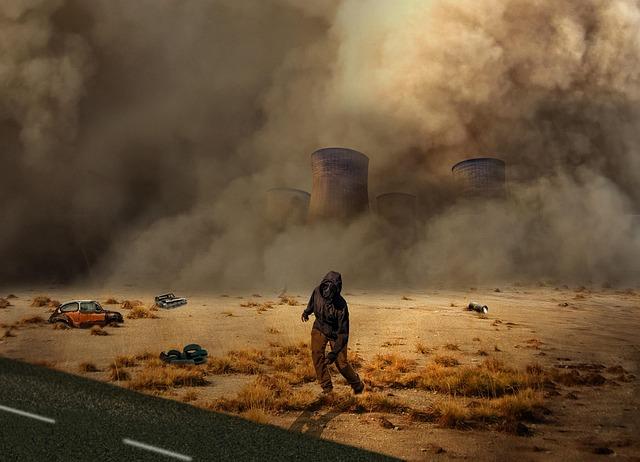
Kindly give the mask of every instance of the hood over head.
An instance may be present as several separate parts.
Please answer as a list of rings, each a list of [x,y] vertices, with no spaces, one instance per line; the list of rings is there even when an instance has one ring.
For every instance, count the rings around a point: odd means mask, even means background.
[[[332,299],[339,295],[341,291],[342,287],[342,283],[341,274],[334,271],[329,271],[325,276],[321,282],[319,287],[321,295],[326,299]]]

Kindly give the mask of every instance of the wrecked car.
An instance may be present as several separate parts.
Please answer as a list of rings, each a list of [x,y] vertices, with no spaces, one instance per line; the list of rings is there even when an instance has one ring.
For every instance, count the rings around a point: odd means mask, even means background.
[[[124,321],[122,314],[118,312],[103,309],[99,303],[93,300],[74,300],[63,303],[53,312],[48,321],[50,323],[63,323],[71,327],[85,327],[95,325],[106,325],[112,323],[123,323]]]
[[[158,307],[165,308],[172,308],[180,306],[187,304],[187,298],[181,298],[177,297],[172,293],[167,293],[165,294],[159,295],[155,297],[155,302]]]

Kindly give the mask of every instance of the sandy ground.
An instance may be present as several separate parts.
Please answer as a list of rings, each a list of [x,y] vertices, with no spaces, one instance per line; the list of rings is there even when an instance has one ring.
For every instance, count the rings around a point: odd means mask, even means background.
[[[558,396],[548,396],[547,404],[553,415],[548,423],[531,425],[535,435],[525,438],[495,431],[443,429],[433,424],[411,422],[402,415],[388,416],[396,429],[383,428],[374,414],[320,412],[284,413],[272,417],[271,424],[410,460],[455,459],[494,460],[594,460],[611,456],[621,460],[640,460],[640,292],[631,290],[504,286],[496,293],[494,287],[462,290],[400,291],[346,290],[345,297],[349,303],[352,329],[350,348],[369,360],[376,354],[393,351],[417,359],[417,341],[439,352],[447,342],[460,345],[460,351],[454,353],[464,365],[483,361],[477,350],[484,350],[511,365],[521,367],[536,361],[548,368],[582,363],[621,366],[636,378],[627,382],[611,380],[599,387],[564,387]],[[277,301],[277,294],[262,292],[260,299],[250,293],[178,294],[189,298],[188,306],[158,312],[160,319],[126,320],[122,328],[107,328],[110,336],[92,336],[87,329],[54,330],[48,325],[16,329],[15,336],[0,339],[0,356],[47,364],[78,375],[78,364],[89,361],[104,369],[117,355],[159,351],[196,342],[215,355],[246,347],[265,348],[269,342],[308,340],[311,324],[300,323],[301,306],[280,305],[259,314],[256,308],[239,306],[248,301]],[[30,307],[33,296],[45,294],[60,301],[72,299],[139,299],[151,304],[154,295],[134,288],[90,291],[74,288],[5,288],[0,295],[16,294],[11,307],[0,309],[0,323],[11,324],[31,315],[49,316],[48,309]],[[198,388],[196,406],[219,396],[233,396],[251,377],[217,375],[209,386]],[[462,309],[471,300],[489,304],[490,310],[486,320]],[[610,456],[594,454],[597,447],[606,447],[614,451]],[[108,380],[104,372],[81,374],[99,380]],[[186,391],[178,390],[168,397],[179,399]],[[295,294],[303,305],[308,294]],[[125,313],[117,305],[104,307]],[[315,384],[308,393],[318,393]],[[271,327],[280,333],[268,333]]]

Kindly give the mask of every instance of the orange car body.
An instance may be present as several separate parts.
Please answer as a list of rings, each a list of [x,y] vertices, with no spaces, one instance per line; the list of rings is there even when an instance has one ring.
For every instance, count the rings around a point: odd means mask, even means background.
[[[74,327],[85,327],[93,325],[105,325],[114,322],[119,323],[123,322],[123,318],[120,313],[103,309],[97,301],[89,300],[75,300],[61,304],[54,312],[49,319],[49,323],[62,322]]]

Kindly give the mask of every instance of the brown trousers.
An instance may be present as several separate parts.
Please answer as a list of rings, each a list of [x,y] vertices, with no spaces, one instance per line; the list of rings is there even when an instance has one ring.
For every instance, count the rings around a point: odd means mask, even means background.
[[[317,379],[323,390],[332,390],[332,382],[329,367],[326,363],[325,351],[328,342],[333,349],[334,342],[317,329],[312,329],[311,334],[311,349],[313,362],[316,373]],[[338,355],[335,363],[339,371],[352,388],[359,386],[361,382],[360,378],[349,363],[347,357],[347,347],[346,345]]]

